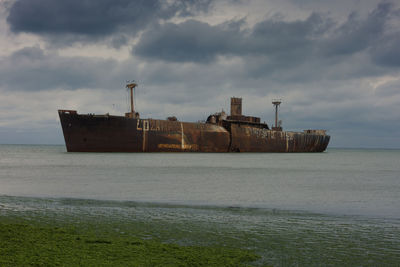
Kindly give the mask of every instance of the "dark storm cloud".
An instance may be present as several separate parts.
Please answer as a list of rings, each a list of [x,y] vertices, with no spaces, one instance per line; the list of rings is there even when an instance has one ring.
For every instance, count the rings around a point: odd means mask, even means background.
[[[400,67],[400,37],[399,33],[384,37],[380,40],[380,44],[375,46],[371,50],[374,62],[380,65],[385,66],[396,67]]]
[[[215,55],[231,53],[236,43],[241,42],[239,29],[229,24],[225,25],[211,26],[209,24],[193,20],[190,20],[179,24],[168,23],[161,25],[157,25],[153,28],[145,33],[142,37],[139,44],[135,48],[135,53],[143,57],[156,60],[160,59],[168,61],[183,62],[189,61],[202,62],[208,62],[214,59]]]
[[[145,77],[146,84],[156,84],[180,86],[185,91],[195,91],[198,84],[206,84],[211,88],[226,88],[239,87],[256,94],[263,94],[265,85],[268,83],[270,92],[282,92],[291,90],[282,85],[302,82],[307,83],[317,80],[341,80],[392,74],[387,69],[399,67],[400,41],[398,30],[389,34],[385,32],[387,21],[391,19],[398,19],[397,11],[391,4],[380,4],[366,18],[358,18],[353,12],[344,23],[338,23],[314,13],[304,20],[288,21],[270,19],[262,21],[251,28],[246,28],[245,20],[229,21],[215,26],[194,20],[188,20],[179,24],[169,23],[159,24],[144,32],[137,46],[133,48],[133,53],[149,61],[141,60],[141,68],[137,67],[137,57],[121,62],[97,58],[77,57],[65,57],[45,51],[38,47],[24,48],[7,57],[0,58],[0,86],[8,89],[31,90],[45,90],[55,88],[71,89],[84,88],[114,88],[126,79]],[[126,40],[126,35],[113,35],[113,45],[119,48]],[[338,45],[349,41],[353,36],[357,36],[352,43],[356,43],[348,51]],[[218,56],[226,56],[233,64],[217,60]],[[273,82],[280,86],[270,86]]]
[[[343,55],[349,55],[365,49],[371,46],[380,45],[381,39],[384,34],[385,26],[393,12],[393,5],[389,3],[382,3],[377,6],[377,8],[370,13],[367,18],[363,20],[357,17],[357,13],[354,12],[349,15],[347,21],[334,30],[332,34],[324,39],[320,47],[324,55],[332,56]]]
[[[225,23],[217,25],[210,25],[206,23],[193,20],[186,21],[178,24],[169,23],[155,26],[145,32],[139,42],[133,49],[133,53],[147,59],[177,62],[211,62],[219,56],[235,56],[244,57],[248,56],[268,67],[274,68],[287,67],[314,60],[339,60],[343,56],[351,56],[361,52],[366,52],[379,64],[385,66],[399,66],[399,57],[393,57],[399,54],[400,49],[398,37],[400,33],[398,29],[392,37],[388,37],[386,31],[390,20],[399,21],[399,12],[391,3],[381,3],[364,18],[358,17],[357,13],[351,13],[343,23],[336,22],[319,14],[314,13],[304,20],[288,21],[273,19],[268,19],[246,29],[243,21]]]
[[[26,32],[50,37],[55,35],[60,36],[65,35],[74,36],[79,40],[87,39],[88,40],[111,35],[120,31],[134,33],[144,28],[148,23],[162,19],[166,19],[176,16],[186,16],[201,11],[206,11],[210,5],[212,0],[175,0],[169,3],[162,0],[72,0],[65,1],[63,0],[16,0],[10,8],[7,21],[10,26],[11,31],[15,33]]]
[[[273,55],[276,53],[292,53],[300,50],[303,52],[311,46],[311,38],[315,35],[320,34],[321,29],[328,27],[327,23],[317,14],[312,14],[309,18],[304,21],[289,22],[269,20],[256,24],[252,30],[241,29],[244,24],[244,20],[227,22],[214,26],[199,21],[191,20],[179,24],[167,23],[162,25],[158,25],[145,32],[137,46],[134,49],[134,53],[147,58],[161,59],[169,61],[185,62],[186,61],[209,62],[219,55]]]
[[[112,60],[107,60],[92,58],[70,57],[68,58],[59,56],[56,54],[46,54],[43,50],[38,47],[28,47],[17,51],[8,57],[0,59],[0,86],[10,90],[27,90],[36,91],[61,88],[64,89],[90,88],[95,88],[103,83],[109,86],[108,77],[112,77],[112,70],[116,68],[116,62]]]

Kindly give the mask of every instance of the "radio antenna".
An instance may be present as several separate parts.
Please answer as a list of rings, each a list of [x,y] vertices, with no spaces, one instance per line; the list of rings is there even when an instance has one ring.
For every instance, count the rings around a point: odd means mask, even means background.
[[[282,103],[281,99],[274,99],[272,102],[272,103],[275,107],[275,128],[276,130],[280,130],[281,129],[280,124],[278,127],[278,108],[281,103]]]

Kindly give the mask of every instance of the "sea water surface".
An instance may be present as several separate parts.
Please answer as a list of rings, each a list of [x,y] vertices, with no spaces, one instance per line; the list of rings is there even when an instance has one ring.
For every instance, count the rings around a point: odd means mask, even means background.
[[[0,145],[0,215],[22,213],[34,216],[45,214],[65,220],[79,220],[86,217],[119,223],[121,227],[142,228],[152,235],[165,241],[191,245],[226,245],[254,250],[263,257],[257,264],[270,264],[276,266],[294,265],[373,266],[395,266],[400,264],[400,150],[336,149],[329,149],[323,153],[276,154],[271,153],[67,153],[63,146]]]

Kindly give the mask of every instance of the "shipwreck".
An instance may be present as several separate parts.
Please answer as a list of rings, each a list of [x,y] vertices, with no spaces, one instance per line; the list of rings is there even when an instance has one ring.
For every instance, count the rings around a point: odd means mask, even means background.
[[[322,152],[326,150],[330,139],[325,130],[306,130],[302,132],[284,131],[278,120],[278,108],[281,103],[280,99],[272,102],[275,107],[275,125],[270,128],[267,123],[262,123],[259,117],[247,116],[242,114],[242,98],[231,97],[230,116],[223,111],[209,115],[205,122],[182,122],[173,117],[169,117],[165,120],[141,118],[134,108],[134,89],[138,85],[133,82],[126,85],[130,92],[131,110],[123,116],[86,114],[80,114],[75,110],[68,110],[62,109],[58,110],[66,146],[68,152]]]

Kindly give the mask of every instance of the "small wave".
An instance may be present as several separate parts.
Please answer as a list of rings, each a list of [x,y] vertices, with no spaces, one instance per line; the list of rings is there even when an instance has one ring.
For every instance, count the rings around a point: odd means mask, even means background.
[[[51,206],[87,207],[106,208],[141,208],[174,209],[183,209],[227,212],[236,214],[251,215],[262,215],[297,216],[326,216],[322,214],[304,211],[288,210],[264,207],[231,205],[214,205],[210,204],[182,203],[156,202],[128,201],[76,198],[52,198],[16,196],[4,196],[0,196],[0,210],[4,206],[18,206],[22,211],[22,207],[33,209],[36,207],[44,206],[48,209]]]

